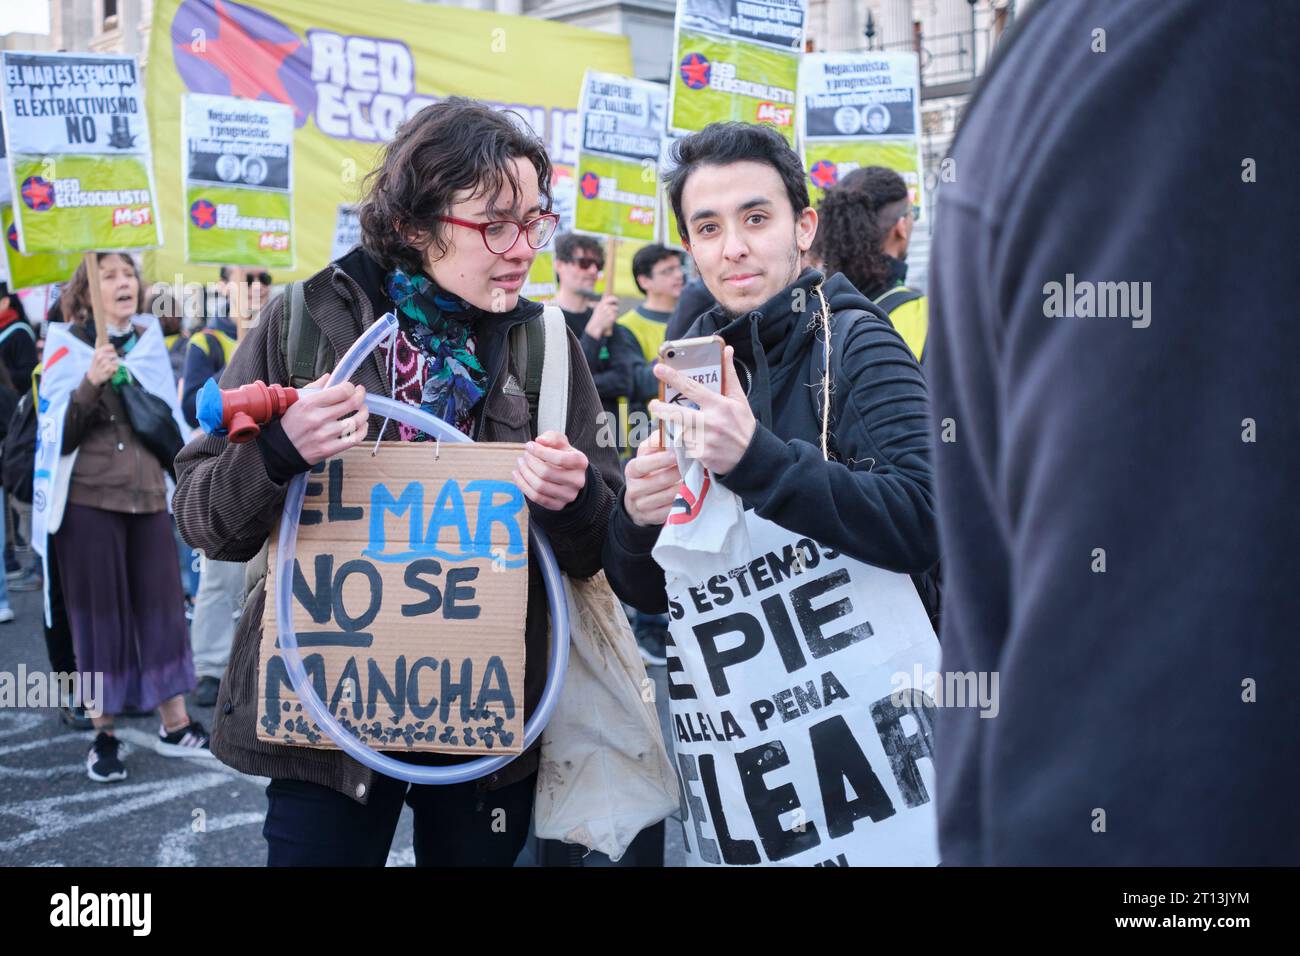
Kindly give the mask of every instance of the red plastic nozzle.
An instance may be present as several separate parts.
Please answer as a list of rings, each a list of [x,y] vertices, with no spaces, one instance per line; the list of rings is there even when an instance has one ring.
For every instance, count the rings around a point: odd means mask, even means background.
[[[259,380],[236,388],[221,391],[222,405],[222,423],[228,434],[228,440],[234,443],[245,443],[258,435],[262,426],[279,417],[299,398],[297,389],[274,384],[269,386]]]

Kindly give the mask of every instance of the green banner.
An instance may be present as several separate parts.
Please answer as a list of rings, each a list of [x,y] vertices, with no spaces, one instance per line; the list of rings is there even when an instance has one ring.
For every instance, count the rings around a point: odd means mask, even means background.
[[[578,191],[575,226],[578,231],[650,242],[655,240],[655,167],[653,162],[640,163],[583,153],[578,170]]]
[[[221,265],[245,265],[269,268],[290,268],[293,264],[293,252],[290,242],[291,195],[286,192],[273,192],[247,188],[192,185],[187,188],[186,257],[190,262]]]
[[[716,121],[735,121],[773,125],[793,145],[795,136],[796,96],[800,54],[744,41],[713,36],[682,29],[677,34],[676,69],[673,76],[669,127],[677,132],[695,132]]]
[[[34,156],[18,154],[11,156],[15,197],[25,207],[21,214],[21,240],[27,252],[64,252],[151,247],[157,244],[147,159],[135,156],[110,157],[87,155]]]
[[[921,174],[917,142],[913,139],[888,141],[884,140],[813,141],[804,144],[805,165],[810,185],[810,198],[814,208],[819,204],[826,190],[854,170],[868,166],[879,166],[896,170],[907,184],[916,216],[920,219],[922,204],[923,178]]]
[[[19,250],[18,228],[15,222],[13,208],[9,203],[0,205],[0,227],[3,231],[9,276],[8,282],[11,289],[20,289],[67,281],[83,258],[80,254],[42,253],[23,255]]]
[[[272,269],[276,283],[309,276],[330,262],[340,204],[358,202],[380,149],[401,123],[432,101],[452,95],[471,96],[518,113],[544,141],[557,170],[571,171],[578,155],[576,108],[586,67],[625,74],[633,69],[627,38],[540,19],[396,0],[366,0],[365,4],[287,0],[154,0],[148,64],[148,104],[153,140],[170,146],[155,153],[159,208],[168,242],[146,258],[146,274],[201,279],[213,267],[184,265],[189,204],[185,180],[196,179],[182,164],[183,131],[180,103],[185,93],[240,97],[248,101],[285,103],[293,109],[292,183],[294,267]],[[266,186],[275,170],[269,155],[265,181],[241,168],[239,181],[220,176],[220,155],[212,152],[217,178],[234,185]]]

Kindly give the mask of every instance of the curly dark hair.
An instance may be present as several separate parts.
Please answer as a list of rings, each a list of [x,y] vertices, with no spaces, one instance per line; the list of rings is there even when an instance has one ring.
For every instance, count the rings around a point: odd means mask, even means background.
[[[821,260],[824,274],[842,273],[860,291],[868,295],[888,279],[888,261],[882,250],[883,239],[898,218],[906,213],[910,200],[906,184],[897,172],[883,167],[865,167],[852,171],[826,193],[819,207],[818,229],[811,248],[813,258]]]
[[[527,159],[536,169],[544,210],[550,210],[552,168],[543,143],[517,114],[498,111],[478,101],[463,97],[451,97],[426,107],[401,125],[395,138],[386,145],[379,165],[365,178],[366,195],[359,213],[363,247],[385,268],[399,267],[412,273],[423,268],[425,248],[432,244],[441,255],[446,252],[445,226],[434,218],[447,212],[457,191],[473,189],[475,194],[495,198],[507,189],[516,201],[521,189],[510,160]],[[412,235],[428,236],[423,247],[412,241]]]

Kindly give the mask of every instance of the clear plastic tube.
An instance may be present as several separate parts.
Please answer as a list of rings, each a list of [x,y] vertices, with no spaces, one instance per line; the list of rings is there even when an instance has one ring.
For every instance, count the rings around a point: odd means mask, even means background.
[[[281,655],[294,690],[308,715],[343,751],[375,772],[412,783],[440,785],[464,783],[495,772],[514,760],[517,755],[490,756],[451,766],[433,767],[408,763],[371,749],[342,727],[317,696],[304,668],[292,623],[292,584],[297,535],[308,475],[297,475],[288,485],[278,544],[274,597]],[[530,523],[531,552],[539,561],[550,611],[551,631],[548,678],[539,703],[525,724],[522,751],[526,751],[540,736],[554,710],[566,674],[569,651],[569,606],[562,576],[545,534],[535,523]],[[366,403],[369,413],[386,416],[449,442],[471,442],[468,436],[422,409],[381,396],[367,394]],[[397,318],[390,312],[371,325],[337,364],[328,385],[347,381],[364,359],[397,328]]]

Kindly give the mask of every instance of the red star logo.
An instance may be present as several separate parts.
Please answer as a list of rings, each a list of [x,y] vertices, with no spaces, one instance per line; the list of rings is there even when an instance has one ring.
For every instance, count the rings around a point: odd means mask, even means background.
[[[11,224],[7,231],[6,237],[9,244],[15,251],[19,250],[18,232],[17,234],[16,224]]]
[[[691,89],[700,89],[708,85],[711,66],[709,61],[698,53],[692,53],[683,59],[680,65],[680,73],[687,87]]]
[[[811,166],[810,175],[815,185],[824,190],[834,185],[837,181],[837,168],[833,162],[826,160],[820,160]]]
[[[215,206],[209,201],[205,199],[199,199],[194,202],[190,209],[191,218],[195,225],[203,229],[208,229],[215,225]]]
[[[278,73],[285,59],[294,53],[301,44],[297,41],[278,43],[252,37],[231,18],[222,0],[215,0],[214,7],[218,15],[219,31],[217,38],[208,40],[206,51],[195,54],[188,43],[177,46],[186,55],[197,55],[211,63],[230,80],[230,96],[260,99],[264,94],[273,100],[293,106],[296,115],[300,116],[302,112],[285,89]]]
[[[587,172],[582,177],[580,183],[580,188],[583,196],[587,199],[593,199],[597,196],[600,182],[599,177],[595,174],[591,172]]]
[[[33,176],[27,178],[22,185],[21,193],[25,203],[31,208],[38,211],[48,210],[54,203],[52,191],[52,183],[40,177]]]

